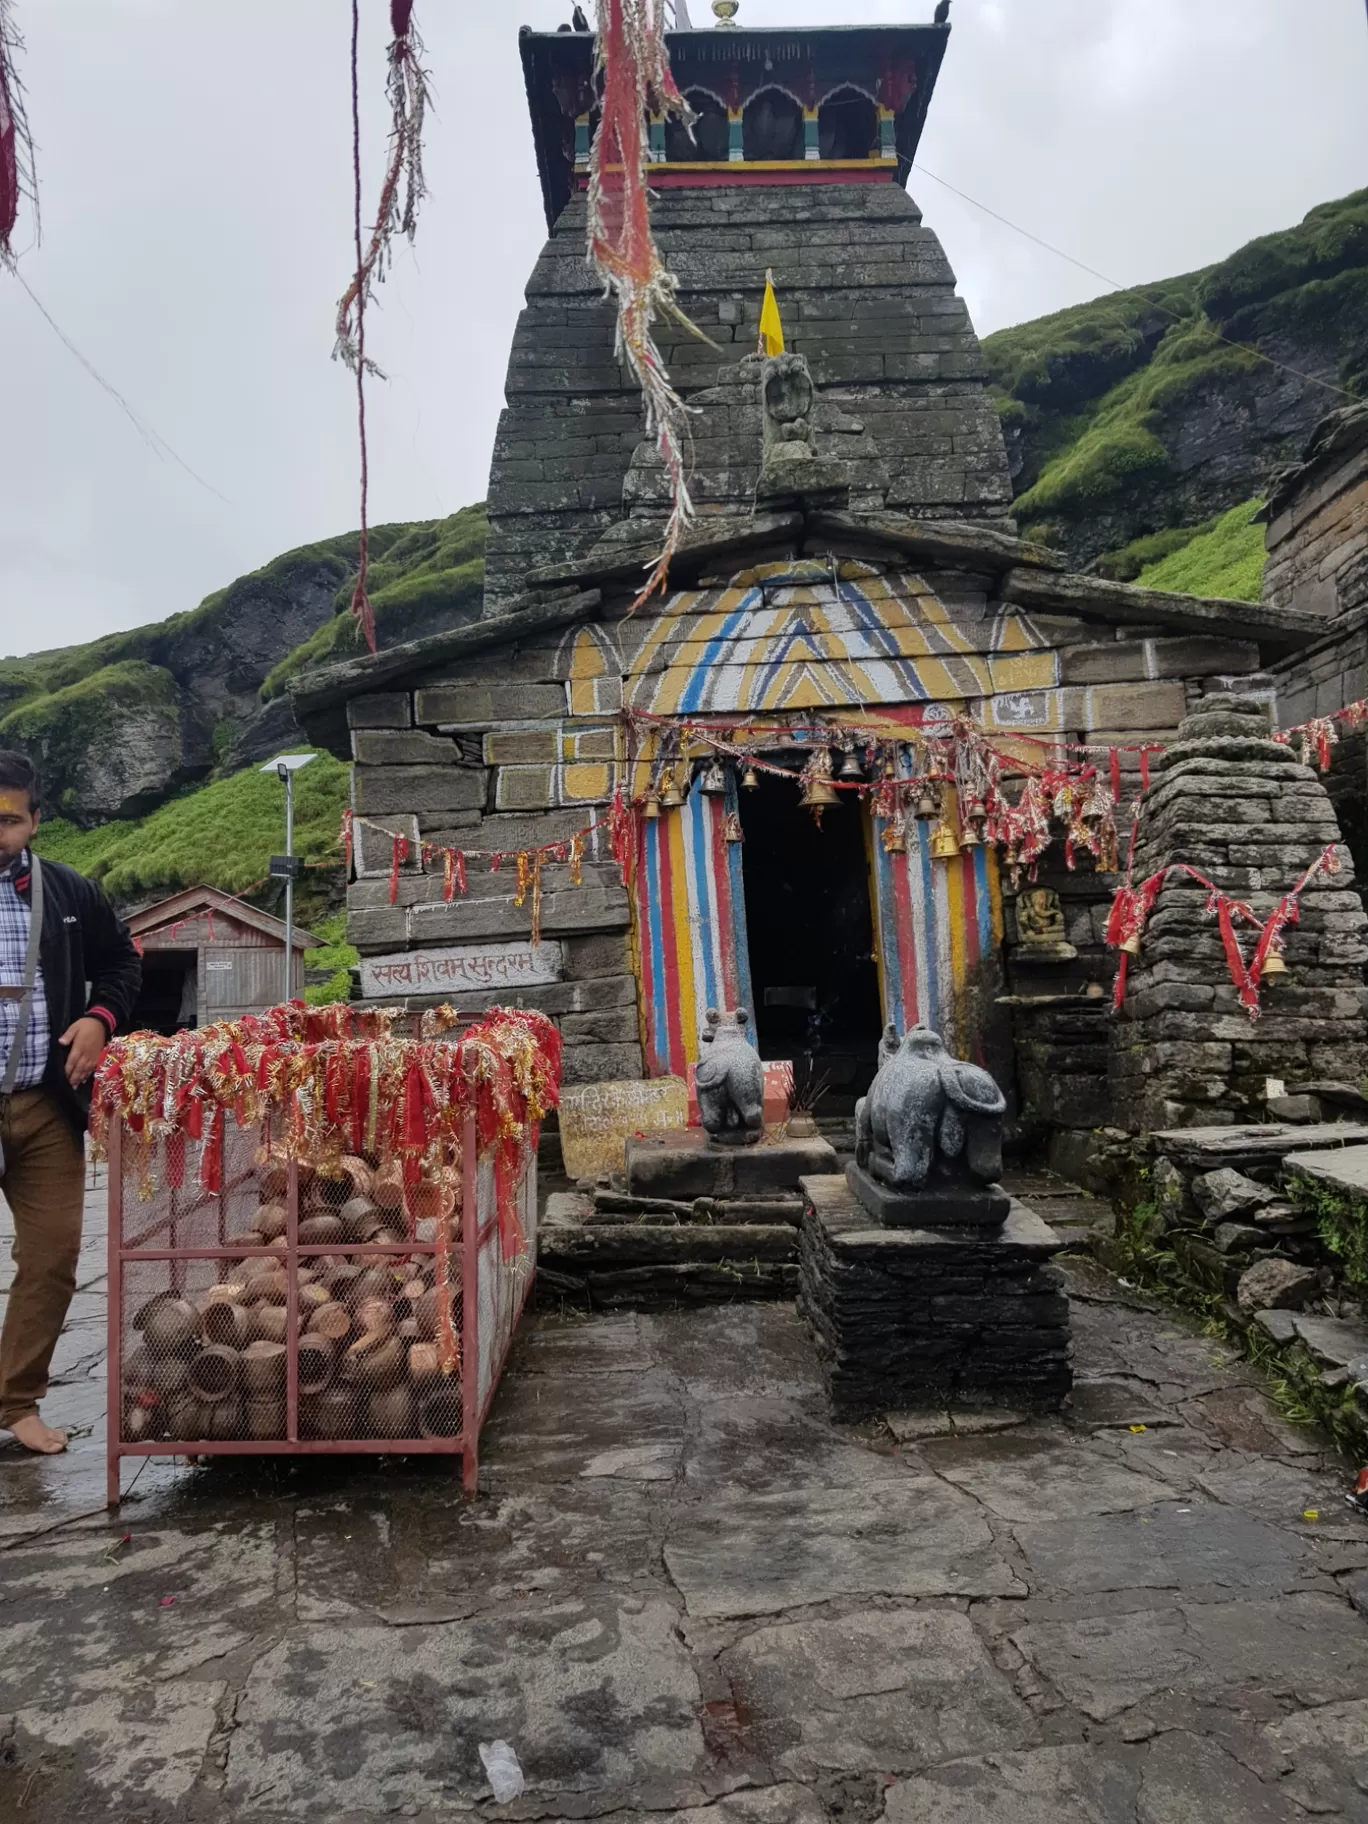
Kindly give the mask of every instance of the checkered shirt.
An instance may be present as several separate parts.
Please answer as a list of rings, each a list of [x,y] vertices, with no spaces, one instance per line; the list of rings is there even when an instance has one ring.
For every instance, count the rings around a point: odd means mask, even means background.
[[[30,872],[28,851],[0,875],[0,986],[23,986],[31,914],[29,905],[18,893],[15,880]],[[52,1041],[41,966],[36,977],[33,1004],[14,1090],[37,1088],[43,1078]],[[0,997],[0,1081],[4,1078],[17,1029],[20,1002]]]

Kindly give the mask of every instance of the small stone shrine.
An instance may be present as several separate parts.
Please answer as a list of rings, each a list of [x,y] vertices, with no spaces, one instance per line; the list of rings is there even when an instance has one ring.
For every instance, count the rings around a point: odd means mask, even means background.
[[[728,1202],[795,1196],[806,1173],[836,1169],[836,1151],[825,1140],[766,1133],[763,1123],[764,1065],[746,1036],[749,1016],[744,1008],[724,1014],[709,1008],[703,1040],[707,1049],[697,1069],[696,1082],[702,1128],[655,1137],[639,1136],[626,1141],[626,1184],[629,1197],[665,1200],[707,1199],[722,1206],[717,1216],[726,1223]]]
[[[801,1302],[816,1337],[835,1414],[850,1419],[911,1407],[1058,1407],[1072,1386],[1069,1308],[1061,1273],[1051,1263],[1063,1242],[1036,1214],[1008,1196],[995,1181],[1001,1170],[1004,1096],[988,1072],[951,1058],[937,1033],[916,1027],[894,1051],[885,1040],[882,1065],[856,1116],[857,1155],[844,1177],[804,1178],[805,1209],[801,1247]]]

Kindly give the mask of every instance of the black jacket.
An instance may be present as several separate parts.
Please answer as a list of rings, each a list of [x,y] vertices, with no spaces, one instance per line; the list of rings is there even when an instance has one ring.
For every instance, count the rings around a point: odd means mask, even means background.
[[[141,960],[130,935],[98,885],[61,863],[43,860],[44,916],[40,953],[51,1036],[47,1066],[42,1085],[78,1131],[84,1132],[89,1113],[90,1084],[74,1090],[65,1077],[68,1050],[58,1042],[62,1034],[77,1020],[88,1014],[102,1019],[112,1037],[119,1028],[128,1026],[141,987]],[[31,901],[31,874],[25,869],[14,881],[21,899]]]

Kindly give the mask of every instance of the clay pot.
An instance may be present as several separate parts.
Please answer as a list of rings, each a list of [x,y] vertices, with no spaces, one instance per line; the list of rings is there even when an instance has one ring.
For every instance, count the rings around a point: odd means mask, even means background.
[[[278,1396],[285,1385],[286,1371],[286,1350],[282,1343],[260,1340],[250,1344],[243,1352],[241,1360],[242,1383],[249,1397]]]
[[[123,1441],[129,1443],[144,1442],[154,1435],[161,1415],[136,1400],[126,1404],[123,1425]]]
[[[425,1340],[431,1340],[437,1336],[437,1291],[435,1287],[425,1289],[413,1302],[412,1311],[413,1319],[417,1326],[419,1336]]]
[[[199,1318],[193,1307],[183,1299],[168,1296],[143,1309],[135,1320],[135,1325],[141,1328],[148,1348],[154,1356],[170,1354],[186,1349],[198,1341]]]
[[[241,1261],[235,1269],[235,1277],[244,1284],[244,1298],[248,1300],[259,1295],[252,1282],[264,1276],[273,1274],[279,1270],[277,1261],[260,1254]],[[242,1237],[237,1237],[232,1245],[238,1246],[242,1245]]]
[[[364,1239],[370,1227],[376,1223],[379,1213],[373,1201],[367,1196],[354,1196],[343,1204],[338,1214],[347,1240],[355,1242]]]
[[[344,1378],[372,1390],[389,1388],[399,1383],[403,1375],[405,1356],[403,1346],[394,1336],[362,1336],[348,1348],[343,1359],[342,1373]]]
[[[370,1428],[376,1436],[384,1438],[413,1438],[417,1420],[417,1406],[412,1390],[407,1386],[401,1384],[384,1391],[377,1391],[372,1394],[370,1402]]]
[[[313,1404],[311,1414],[312,1426],[317,1437],[330,1440],[340,1440],[357,1437],[361,1432],[362,1402],[359,1391],[354,1387],[336,1384],[322,1392]]]
[[[285,1306],[288,1295],[288,1281],[285,1272],[272,1266],[270,1270],[256,1276],[249,1283],[249,1295],[254,1303]]]
[[[352,1198],[366,1198],[370,1195],[374,1180],[374,1171],[366,1161],[357,1155],[344,1155],[341,1160],[342,1171],[350,1187]]]
[[[362,1276],[364,1269],[353,1261],[345,1260],[330,1264],[325,1273],[324,1282],[332,1296],[341,1302],[349,1299],[353,1289]]]
[[[410,1216],[417,1220],[440,1220],[449,1219],[455,1208],[455,1186],[440,1180],[427,1180],[411,1188],[408,1197],[408,1209]]]
[[[262,1441],[283,1439],[285,1434],[286,1409],[284,1400],[276,1398],[256,1399],[249,1398],[245,1403],[245,1427],[248,1438]]]
[[[388,1298],[363,1299],[355,1308],[357,1324],[364,1335],[390,1336],[395,1332],[395,1321],[393,1303]]]
[[[419,1340],[419,1333],[417,1324],[413,1317],[402,1319],[396,1326],[395,1333],[404,1343],[410,1343]]]
[[[354,1309],[364,1302],[380,1300],[390,1303],[395,1293],[395,1283],[391,1270],[384,1266],[371,1266],[364,1269],[352,1284],[347,1295]]]
[[[288,1218],[286,1205],[282,1202],[265,1203],[258,1211],[256,1218],[256,1228],[266,1241],[270,1242],[286,1235]]]
[[[189,1389],[201,1403],[210,1404],[225,1401],[237,1391],[240,1382],[242,1358],[236,1348],[212,1344],[202,1350],[189,1361],[187,1377]]]
[[[248,1313],[242,1306],[220,1302],[208,1306],[203,1312],[202,1329],[206,1342],[241,1350],[250,1338],[250,1321]]]
[[[235,1441],[243,1438],[246,1426],[245,1404],[239,1395],[234,1395],[211,1405],[208,1412],[209,1429],[207,1436],[216,1441]]]
[[[151,1385],[164,1395],[174,1394],[186,1389],[188,1382],[188,1366],[183,1358],[176,1356],[158,1358],[151,1366],[150,1379]]]
[[[124,1387],[130,1389],[142,1389],[151,1384],[154,1368],[152,1353],[140,1343],[125,1356],[122,1366],[122,1378]]]
[[[328,1287],[324,1284],[300,1285],[299,1292],[299,1304],[301,1324],[307,1328],[307,1320],[312,1313],[333,1301]]]
[[[254,1230],[229,1236],[224,1246],[237,1254],[244,1254],[249,1250],[258,1249],[266,1245],[265,1239],[260,1232]],[[241,1271],[245,1274],[255,1262],[249,1260],[243,1260]]]
[[[343,1224],[338,1216],[330,1213],[307,1216],[298,1223],[298,1237],[301,1245],[314,1246],[323,1246],[335,1244],[343,1238]]]
[[[209,1408],[202,1405],[187,1392],[173,1395],[167,1400],[166,1419],[169,1436],[178,1441],[203,1441],[209,1436]]]
[[[334,1346],[325,1336],[310,1335],[301,1338],[298,1348],[298,1385],[301,1396],[317,1395],[327,1388],[333,1377],[336,1352]]]
[[[244,1302],[245,1282],[223,1282],[210,1287],[198,1301],[201,1312],[207,1311],[210,1306],[219,1304],[236,1305]]]
[[[346,1306],[335,1301],[329,1301],[313,1310],[310,1315],[307,1328],[310,1333],[320,1335],[330,1340],[339,1342],[350,1336],[352,1329],[352,1317]]]
[[[262,1304],[252,1307],[250,1315],[251,1340],[283,1344],[288,1333],[288,1312],[284,1305]]]
[[[458,1436],[462,1429],[462,1400],[459,1381],[453,1381],[426,1396],[420,1403],[420,1432],[424,1438],[449,1438]]]
[[[415,1342],[408,1349],[408,1373],[414,1387],[421,1393],[432,1389],[442,1378],[437,1347],[433,1342]]]
[[[397,1161],[392,1161],[375,1174],[370,1192],[372,1199],[382,1210],[396,1211],[402,1209],[404,1200],[404,1190],[401,1167]]]

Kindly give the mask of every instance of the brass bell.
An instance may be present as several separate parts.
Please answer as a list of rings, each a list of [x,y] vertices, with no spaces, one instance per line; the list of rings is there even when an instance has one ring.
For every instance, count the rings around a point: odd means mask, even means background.
[[[982,846],[982,838],[973,822],[967,822],[961,835],[960,842],[962,848],[976,848]]]
[[[908,847],[901,821],[890,820],[885,830],[882,840],[885,853],[889,855],[906,855]]]
[[[744,833],[739,815],[735,812],[730,812],[725,815],[723,831],[724,840],[729,844],[741,844],[744,840]]]
[[[857,750],[853,746],[845,751],[839,774],[840,779],[855,781],[862,780],[864,776],[864,770]]]
[[[1123,953],[1131,957],[1138,957],[1141,953],[1141,940],[1138,933],[1128,937],[1121,943],[1120,948]]]
[[[933,859],[942,860],[954,859],[960,853],[960,844],[953,830],[943,820],[936,824],[930,838],[930,852]]]
[[[714,758],[704,769],[699,780],[699,788],[705,795],[716,796],[725,795],[727,787],[726,771],[720,759]]]
[[[817,807],[823,808],[837,804],[839,800],[839,794],[835,788],[828,780],[818,777],[805,780],[800,801],[806,807],[812,808]]]
[[[1022,864],[1018,845],[1013,843],[1008,846],[1005,858],[1006,865],[1011,868],[1017,868]]]
[[[646,794],[643,814],[645,819],[651,821],[659,820],[661,816],[661,806],[658,794],[653,789]]]
[[[660,802],[663,807],[667,809],[679,808],[684,802],[684,795],[681,791],[674,769],[670,769],[665,776],[665,783]]]
[[[1270,947],[1264,960],[1261,972],[1260,982],[1271,985],[1273,979],[1287,975],[1288,969],[1285,959],[1277,948]]]
[[[748,762],[741,780],[742,787],[747,790],[759,790],[760,780],[753,763]]]
[[[988,813],[986,804],[979,798],[974,798],[970,802],[966,812],[966,822],[972,826],[982,834],[983,826],[987,823]]]
[[[929,788],[923,788],[916,803],[914,814],[918,821],[927,822],[936,820],[940,814],[940,806],[936,797]]]

